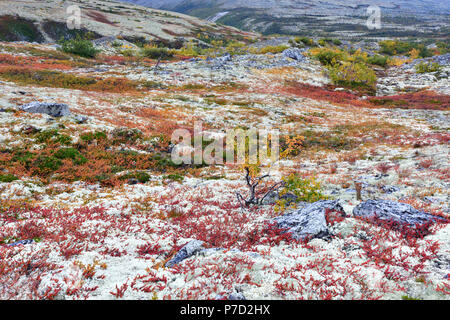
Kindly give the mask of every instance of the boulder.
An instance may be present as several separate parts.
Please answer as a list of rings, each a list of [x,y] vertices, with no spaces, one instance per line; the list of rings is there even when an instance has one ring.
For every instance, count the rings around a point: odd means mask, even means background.
[[[87,116],[81,115],[75,115],[74,117],[74,121],[78,124],[83,124],[87,122],[89,118]]]
[[[322,200],[305,206],[302,208],[289,214],[276,218],[273,220],[278,228],[284,229],[291,234],[292,237],[297,240],[307,240],[313,238],[327,238],[331,235],[329,228],[328,215],[332,212],[342,218],[346,216],[345,211],[337,200],[333,201],[329,200]]]
[[[169,261],[166,263],[166,267],[172,267],[182,261],[192,256],[203,249],[204,249],[204,242],[199,240],[192,240],[179,250],[175,256]]]
[[[243,294],[244,293],[238,292],[234,293],[232,293],[228,296],[228,300],[232,300],[236,301],[243,300],[247,300]]]
[[[34,240],[32,239],[28,239],[30,240],[21,240],[7,245],[8,247],[12,247],[21,245],[25,245],[34,243]]]
[[[400,188],[399,188],[395,186],[391,186],[385,185],[381,187],[382,191],[385,193],[389,194],[394,193],[400,191]]]
[[[54,117],[61,117],[70,115],[70,113],[68,105],[64,104],[54,103],[49,103],[33,102],[28,104],[20,106],[19,109],[25,111],[25,112],[36,113],[46,114],[51,116]]]
[[[281,196],[279,194],[277,191],[273,191],[267,195],[262,202],[263,205],[273,205],[277,203],[277,201],[282,200],[286,200],[286,205],[288,206],[292,204],[293,203],[298,201],[298,197],[294,194],[289,192]]]
[[[227,63],[232,61],[232,57],[231,54],[228,53],[220,57],[215,58],[210,60],[211,66],[213,69],[217,69],[226,68],[224,67],[228,64]]]
[[[417,236],[423,235],[429,225],[436,222],[443,222],[447,221],[443,218],[432,215],[423,211],[418,210],[408,204],[387,200],[367,200],[354,208],[353,213],[354,216],[362,218],[377,224],[388,225],[395,229],[413,234]]]
[[[296,48],[291,48],[284,50],[282,53],[283,56],[287,58],[293,59],[300,62],[304,62],[308,60],[306,56],[303,55],[304,50],[303,50]]]

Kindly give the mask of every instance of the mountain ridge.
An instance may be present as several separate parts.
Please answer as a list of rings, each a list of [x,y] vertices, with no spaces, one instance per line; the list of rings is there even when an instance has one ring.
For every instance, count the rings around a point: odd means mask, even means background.
[[[395,1],[379,0],[364,0],[357,3],[339,0],[318,1],[314,0],[286,0],[282,1],[260,0],[250,2],[239,0],[171,0],[167,1],[153,0],[121,0],[127,2],[138,3],[145,6],[180,12],[223,24],[233,26],[244,30],[261,32],[265,34],[277,33],[282,34],[305,35],[314,32],[323,35],[332,35],[341,36],[347,34],[384,36],[413,36],[415,31],[419,34],[430,34],[437,31],[442,35],[448,34],[448,27],[446,23],[450,14],[450,10],[448,6],[437,0],[418,1],[412,0]],[[382,30],[367,30],[366,23],[368,17],[367,8],[374,5],[380,7],[382,18]]]
[[[0,1],[0,41],[9,41],[51,42],[58,40],[62,37],[67,38],[79,33],[91,32],[96,37],[115,37],[119,36],[131,39],[140,39],[144,41],[158,41],[171,42],[183,37],[185,40],[194,39],[199,32],[224,35],[234,37],[248,36],[251,34],[242,32],[234,27],[220,26],[214,23],[180,13],[164,11],[116,1],[104,0],[98,0],[87,2],[77,0],[65,1],[63,7],[58,0],[50,0],[45,2],[39,1],[15,1],[14,4]],[[69,15],[65,10],[70,6],[80,6],[80,30],[71,30],[66,26]]]

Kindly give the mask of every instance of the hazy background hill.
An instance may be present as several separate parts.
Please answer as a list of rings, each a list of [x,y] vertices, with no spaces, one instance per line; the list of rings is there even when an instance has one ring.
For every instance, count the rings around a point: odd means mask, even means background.
[[[181,38],[187,40],[195,38],[198,33],[219,36],[236,37],[248,36],[235,28],[218,24],[187,15],[148,8],[129,3],[124,3],[119,1],[101,0],[84,1],[80,0],[69,0],[62,2],[58,0],[34,1],[26,0],[0,1],[0,41],[23,41],[36,42],[55,41],[60,39],[73,37],[78,33],[91,32],[95,38],[120,36],[133,42],[138,41],[161,41],[165,42],[176,41]],[[80,30],[69,30],[67,26],[67,17],[66,8],[74,5],[80,7]]]
[[[248,30],[257,31],[267,34],[277,33],[298,35],[315,33],[319,35],[341,35],[361,36],[365,35],[382,36],[448,36],[449,32],[447,21],[450,17],[450,6],[448,1],[432,0],[402,0],[398,1],[382,0],[367,0],[359,1],[337,0],[256,0],[252,1],[242,0],[121,0],[136,3],[141,5],[175,11]],[[369,31],[365,24],[367,17],[367,8],[371,5],[381,6],[383,29]]]

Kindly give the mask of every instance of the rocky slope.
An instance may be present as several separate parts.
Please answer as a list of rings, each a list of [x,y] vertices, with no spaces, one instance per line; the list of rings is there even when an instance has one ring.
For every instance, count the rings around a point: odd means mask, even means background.
[[[438,77],[417,75],[415,88],[428,88],[428,92],[414,90],[405,94],[400,82],[382,81],[409,72],[402,81],[410,81],[416,70],[407,65],[388,67],[380,77],[381,90],[402,96],[385,96],[380,104],[347,89],[333,86],[323,66],[293,48],[281,53],[250,53],[212,57],[176,58],[159,64],[154,60],[120,56],[112,51],[90,60],[63,53],[53,45],[1,42],[0,52],[0,299],[409,299],[449,299],[450,290],[449,160],[449,87]],[[246,195],[248,191],[242,169],[232,165],[176,167],[168,159],[170,146],[166,139],[176,128],[192,128],[194,121],[202,121],[204,134],[222,134],[226,129],[272,127],[286,136],[302,135],[304,139],[299,152],[281,160],[277,166],[260,168],[271,175],[264,188],[294,173],[308,185],[321,182],[320,195],[327,201],[298,202],[292,207],[280,208],[279,195],[272,195],[264,204],[241,208],[236,192]],[[443,65],[443,73],[448,72],[449,66],[445,59],[437,58]],[[290,197],[294,202],[302,193]]]
[[[444,2],[435,0],[421,1],[410,0],[398,1],[382,0],[348,1],[335,0],[331,1],[301,0],[274,1],[270,0],[253,1],[229,0],[225,1],[205,0],[171,0],[167,1],[149,0],[124,0],[155,8],[162,8],[189,14],[249,30],[259,31],[264,33],[311,34],[311,32],[324,35],[347,36],[416,36],[420,34],[427,34],[431,36],[445,36],[448,30],[447,21],[450,13],[448,5]],[[371,31],[366,28],[367,12],[367,6],[376,5],[381,8],[383,29]]]
[[[110,36],[120,36],[133,40],[149,41],[154,40],[173,41],[179,38],[192,39],[200,32],[218,35],[223,35],[241,37],[247,35],[231,27],[225,27],[193,17],[177,13],[151,9],[130,4],[104,0],[86,1],[66,1],[62,3],[56,0],[42,1],[20,1],[0,1],[0,40],[9,41],[23,41],[38,42],[58,40],[62,37],[66,38],[74,35],[77,31],[69,30],[66,25],[69,15],[66,10],[69,6],[76,5],[81,9],[81,32],[91,31],[95,37]]]

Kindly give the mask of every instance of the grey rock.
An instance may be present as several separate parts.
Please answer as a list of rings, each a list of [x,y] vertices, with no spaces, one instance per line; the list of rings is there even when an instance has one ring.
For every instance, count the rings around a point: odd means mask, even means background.
[[[232,57],[231,54],[228,53],[224,55],[223,56],[208,60],[211,64],[211,68],[214,69],[218,69],[225,68],[228,63],[232,61]]]
[[[355,207],[353,211],[354,216],[363,218],[378,224],[381,223],[385,223],[392,224],[392,227],[404,231],[411,231],[424,232],[423,227],[435,222],[444,222],[445,218],[438,217],[416,209],[410,205],[389,200],[368,200]]]
[[[292,237],[297,240],[304,240],[312,238],[328,238],[331,234],[327,225],[326,216],[327,211],[333,211],[339,213],[342,217],[346,216],[345,212],[338,200],[333,201],[329,200],[323,200],[308,205],[292,213],[276,218],[273,220],[279,228],[284,229],[291,234]]]
[[[293,203],[298,201],[298,197],[294,194],[289,192],[280,197],[281,200],[286,200],[286,205],[288,205],[288,206]]]
[[[247,300],[243,294],[244,293],[238,292],[240,293],[233,293],[229,295],[228,300]]]
[[[423,199],[423,201],[430,203],[435,203],[439,201],[439,199],[429,196],[425,196]]]
[[[279,197],[277,192],[276,191],[272,191],[266,196],[262,202],[263,205],[271,205],[275,204],[278,199],[279,201]]]
[[[83,124],[87,122],[89,118],[87,116],[81,115],[75,115],[74,118],[75,122],[79,124]]]
[[[175,256],[169,261],[166,264],[167,267],[171,267],[192,256],[203,249],[204,249],[204,242],[199,240],[192,240],[179,250]]]
[[[381,187],[382,191],[388,194],[394,193],[400,191],[400,188],[399,188],[395,186],[388,186],[386,185]]]
[[[34,243],[34,240],[32,239],[28,240],[21,240],[7,245],[8,247],[12,247],[20,245],[25,245]]]
[[[131,178],[126,182],[130,185],[135,185],[139,184],[139,180],[138,180],[134,178]]]
[[[51,116],[54,117],[61,117],[70,115],[70,113],[68,105],[64,104],[54,103],[49,103],[33,102],[28,104],[20,106],[19,109],[25,111],[25,112],[36,113],[46,114]]]
[[[279,193],[275,191],[271,192],[271,194],[270,192],[262,202],[263,205],[274,205],[279,200],[286,200],[286,205],[288,206],[293,203],[298,201],[298,197],[294,194],[289,192],[279,197]]]
[[[287,49],[282,52],[282,56],[299,61],[300,62],[304,62],[308,61],[308,58],[302,54],[305,50],[305,49],[294,48],[290,48],[288,49]]]

